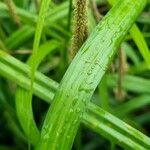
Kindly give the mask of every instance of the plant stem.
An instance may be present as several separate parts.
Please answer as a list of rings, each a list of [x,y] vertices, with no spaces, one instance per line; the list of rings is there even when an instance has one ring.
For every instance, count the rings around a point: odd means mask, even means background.
[[[99,13],[96,3],[96,1],[94,0],[90,0],[90,5],[94,16],[97,23],[101,20],[103,16]]]
[[[15,5],[13,2],[13,0],[5,0],[5,2],[9,10],[9,12],[17,26],[20,27],[21,27],[20,17],[17,15]]]
[[[120,101],[123,101],[125,97],[125,91],[123,89],[122,84],[123,78],[125,74],[127,71],[127,67],[126,56],[122,48],[119,49],[118,58],[118,85],[116,94],[116,98]]]

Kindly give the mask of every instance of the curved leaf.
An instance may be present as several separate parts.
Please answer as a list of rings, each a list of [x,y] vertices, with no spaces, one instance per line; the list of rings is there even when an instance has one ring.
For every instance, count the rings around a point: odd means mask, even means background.
[[[97,106],[93,104],[89,103],[87,110],[83,116],[82,117],[82,122],[88,127],[94,131],[102,135],[107,139],[113,140],[121,146],[125,148],[134,149],[131,143],[138,145],[138,146],[142,144],[139,143],[146,143],[143,145],[148,145],[145,147],[149,147],[150,139],[148,138],[138,131],[132,128],[132,127],[128,128],[128,125],[124,123],[123,122],[112,115],[109,118],[105,116],[109,116],[111,115],[107,112],[101,109]],[[29,73],[30,67],[27,65],[19,61],[5,53],[0,51],[0,74],[6,78],[16,83],[20,86],[28,90],[30,90],[30,80],[29,76],[27,76]],[[54,93],[58,87],[60,85],[54,81],[48,78],[42,74],[38,72],[37,71],[36,75],[34,87],[34,93],[39,97],[49,103],[52,102],[53,96],[54,98]],[[120,125],[117,124],[114,120],[114,118],[118,120],[116,121],[120,123],[119,124],[124,124],[122,129],[121,131],[117,129],[119,128],[120,129]],[[137,79],[135,84],[139,85],[138,80]],[[134,130],[134,132],[130,132],[130,129]],[[125,138],[130,142],[128,142],[126,142]],[[115,126],[113,125],[110,126],[110,124],[115,124]],[[137,138],[139,139],[135,141],[136,137]],[[147,80],[145,83],[150,81]],[[140,135],[141,136],[137,136],[135,135]],[[116,134],[118,135],[120,136],[116,136]]]
[[[132,25],[144,6],[147,1],[139,0],[120,0],[104,18],[102,22],[97,26],[85,43],[81,48],[64,76],[57,92],[51,107],[48,112],[43,126],[42,131],[40,143],[36,148],[46,150],[50,149],[52,150],[57,149],[62,150],[66,149],[67,150],[71,148],[72,144],[83,115],[85,111],[87,103],[89,103],[91,97],[93,93],[99,82],[103,76],[112,57],[122,41],[124,37]]]

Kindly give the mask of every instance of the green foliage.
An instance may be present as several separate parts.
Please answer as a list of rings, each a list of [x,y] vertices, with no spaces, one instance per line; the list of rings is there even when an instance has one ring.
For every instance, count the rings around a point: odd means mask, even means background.
[[[5,0],[0,0],[0,78],[0,109],[1,113],[0,126],[0,149],[4,150],[11,149],[17,150],[22,149],[57,150],[67,150],[71,149],[75,150],[116,149],[146,150],[150,149],[149,127],[150,81],[149,69],[150,65],[149,38],[149,5],[145,0],[107,0],[101,0],[88,4],[88,1],[74,1],[70,0],[66,1],[35,0],[31,1],[27,0],[17,0],[11,1]],[[118,95],[117,91],[118,87],[124,92],[124,99],[118,101]],[[100,16],[104,16],[100,22],[96,25],[98,21],[95,15],[95,11]],[[70,65],[70,51],[74,52],[75,57]],[[124,50],[123,57],[116,54],[118,49]],[[123,59],[123,64],[117,59]],[[87,8],[87,4],[93,5]],[[114,5],[110,11],[110,5]],[[89,36],[85,42],[87,35],[89,32]],[[72,13],[74,8],[76,13]],[[70,48],[76,47],[75,50]]]
[[[149,145],[149,139],[139,132],[115,117],[104,110],[101,109],[97,106],[91,103],[87,106],[87,111],[84,113],[86,114],[82,116],[82,122],[88,127],[92,129],[96,132],[102,135],[107,138],[108,138],[108,134],[110,139],[110,140],[114,141],[122,146],[127,147],[130,149],[133,149],[134,143],[146,143],[143,145]],[[26,65],[6,54],[2,54],[4,55],[0,58],[0,65],[3,67],[0,67],[1,72],[5,72],[5,75],[0,75],[7,77],[7,79],[11,80],[17,83],[18,85],[27,90],[30,90],[30,77],[25,75],[29,73],[29,66]],[[42,74],[38,72],[37,71],[35,78],[34,90],[34,94],[36,95],[47,102],[47,103],[51,103],[54,97],[54,94],[59,86],[58,83],[48,78]],[[145,94],[145,96],[142,96],[138,98],[131,100],[132,104],[135,100],[139,101],[135,106],[129,105],[134,108],[128,108],[128,110],[125,110],[119,113],[119,109],[123,109],[120,107],[127,107],[128,103],[126,103],[123,105],[116,108],[113,113],[118,115],[119,116],[126,115],[124,114],[129,113],[134,110],[142,106],[143,106],[144,103],[147,104],[150,102],[149,100],[149,96]],[[133,83],[130,81],[131,85],[134,84],[139,84],[140,79]],[[143,84],[143,88],[147,86],[146,82],[149,82],[145,80],[145,84]],[[146,98],[144,102],[140,102],[142,98]],[[127,141],[123,139],[125,138],[130,141],[130,142],[125,142]],[[124,132],[128,137],[124,136]],[[138,138],[138,142],[134,139]],[[140,91],[136,91],[139,92],[143,92],[142,90]],[[115,123],[114,120],[118,120]],[[142,136],[136,136],[140,134]],[[118,134],[121,136],[116,136]],[[121,131],[118,129],[121,128]],[[21,65],[21,69],[20,71],[20,67]],[[128,88],[132,88],[132,86]],[[22,106],[22,110],[24,109]],[[122,141],[120,144],[120,140]],[[106,131],[109,130],[110,132]],[[130,146],[131,141],[132,143]],[[9,64],[7,62],[8,60]],[[35,137],[37,136],[36,134]]]

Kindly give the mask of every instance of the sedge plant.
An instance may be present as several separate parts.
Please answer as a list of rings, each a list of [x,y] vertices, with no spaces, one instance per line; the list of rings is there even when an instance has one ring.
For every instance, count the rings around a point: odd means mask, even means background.
[[[150,55],[149,48],[149,44],[145,39],[143,32],[149,32],[148,24],[141,25],[133,24],[143,9],[148,13],[148,4],[146,0],[108,0],[109,4],[104,0],[90,2],[95,5],[88,7],[90,3],[86,0],[80,1],[65,1],[57,3],[49,0],[36,1],[14,0],[11,7],[7,1],[0,1],[1,20],[0,25],[0,74],[2,78],[0,78],[0,99],[2,115],[0,122],[7,119],[9,131],[3,127],[2,135],[6,135],[10,132],[15,135],[16,139],[20,141],[18,145],[14,139],[12,148],[7,142],[0,143],[0,149],[27,149],[46,150],[65,150],[76,149],[81,146],[83,150],[100,148],[115,149],[117,144],[120,148],[129,149],[146,150],[150,149],[150,140],[146,133],[148,129],[143,127],[143,124],[148,122],[149,118],[148,107],[150,101],[149,60]],[[123,49],[126,55],[129,69],[121,80],[121,86],[127,95],[124,101],[118,102],[113,94],[113,90],[117,87],[118,78],[115,71],[111,71],[111,65],[119,48]],[[82,137],[76,136],[78,142],[74,142],[74,140],[80,125],[83,125],[85,131],[79,131],[81,136],[88,132],[87,127],[101,137],[97,137],[94,133],[94,138],[87,142],[83,141]],[[68,68],[61,68],[65,56],[64,55],[70,56],[68,50],[72,52],[72,60],[71,64],[65,64]],[[102,20],[97,18],[92,11],[94,6],[96,10],[97,16],[104,16]],[[63,77],[58,76],[62,69],[65,73]],[[13,7],[13,15],[9,14]],[[103,5],[106,10],[102,12]],[[66,46],[66,43],[71,43],[71,45]],[[144,66],[141,70],[138,66]],[[43,100],[38,103],[39,98]],[[135,51],[136,47],[140,52]],[[106,144],[106,140],[111,144]],[[113,7],[109,10],[111,4]],[[15,105],[12,100],[15,99]],[[99,84],[98,91],[96,89]],[[130,100],[125,100],[130,97]],[[144,9],[145,4],[147,7]],[[125,67],[120,64],[121,67]],[[17,87],[13,84],[17,84]],[[136,115],[142,113],[142,115]]]

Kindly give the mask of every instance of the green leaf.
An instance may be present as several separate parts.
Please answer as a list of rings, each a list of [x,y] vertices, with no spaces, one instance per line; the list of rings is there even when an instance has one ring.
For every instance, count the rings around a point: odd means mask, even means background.
[[[150,92],[149,87],[150,89],[150,81],[143,78],[137,77],[139,76],[126,75],[125,77],[124,75],[122,86],[123,86],[123,90],[124,89],[127,91],[129,91],[137,93],[145,93],[149,94]],[[116,85],[117,81],[117,75],[115,75],[111,74],[113,75],[108,75],[107,78],[108,78],[108,82],[107,82],[109,87],[114,88],[116,88],[117,84]],[[136,85],[141,85],[139,86],[134,86]]]
[[[36,148],[46,150],[50,148],[52,149],[57,149],[61,150],[65,149],[67,150],[71,149],[73,142],[75,136],[83,115],[94,91],[105,72],[112,57],[121,43],[126,34],[143,8],[147,1],[139,0],[120,0],[104,18],[102,22],[98,25],[81,48],[73,61],[66,72],[58,89],[54,98],[54,101],[51,106],[47,114],[42,130],[40,143]]]
[[[40,133],[38,129],[34,120],[34,118],[32,110],[31,96],[29,91],[21,87],[18,87],[16,91],[16,109],[18,117],[18,118],[23,129],[25,133],[28,138],[29,142],[35,145],[37,144],[40,138]],[[38,67],[41,62],[48,54],[56,49],[60,45],[57,41],[51,40],[53,41],[49,41],[41,45],[38,52],[37,53],[37,57],[36,68]],[[28,61],[28,64],[31,64],[33,59],[33,56],[31,56]]]
[[[54,22],[55,21],[60,21],[60,19],[62,19],[66,16],[67,16],[68,11],[67,9],[69,4],[67,3],[69,2],[65,2],[57,6],[53,9],[49,11],[48,10],[46,16],[47,22],[46,20],[45,25],[49,26],[49,24]],[[16,7],[16,11],[17,13],[20,17],[22,22],[23,22],[29,25],[33,25],[31,26],[35,25],[35,22],[36,24],[38,20],[38,16],[37,15],[33,13],[18,7]],[[2,2],[0,2],[0,11],[3,12],[4,17],[9,17],[8,9],[6,5]]]
[[[147,142],[150,141],[150,140],[148,137],[144,136],[138,131],[133,128],[129,125],[121,121],[117,118],[110,114],[98,107],[92,104],[89,104],[88,111],[83,118],[83,123],[84,121],[85,125],[91,128],[91,126],[93,130],[99,133],[111,141],[113,141],[118,144],[127,149],[129,149],[136,150],[134,149],[141,150],[145,150],[150,148],[150,143]],[[142,142],[141,140],[142,138]]]
[[[139,50],[145,61],[149,67],[150,69],[150,52],[147,44],[144,38],[137,25],[135,23],[130,30],[131,31],[129,31],[133,39]],[[118,1],[116,0],[108,0],[108,2],[112,5],[113,5]]]
[[[44,53],[42,54],[44,55],[39,55],[38,53],[40,42],[41,37],[43,28],[44,27],[45,19],[51,0],[43,0],[41,3],[41,4],[38,21],[37,22],[37,26],[35,32],[35,36],[33,46],[32,56],[30,60],[31,70],[31,79],[30,92],[27,91],[21,88],[18,89],[16,93],[16,103],[17,113],[20,120],[20,122],[24,130],[28,137],[30,143],[31,142],[33,144],[37,144],[40,138],[40,134],[36,126],[36,124],[34,120],[32,109],[32,94],[34,89],[33,88],[34,84],[35,74],[36,69],[41,61],[45,56],[45,54],[48,54],[49,50]]]
[[[137,46],[139,50],[145,61],[149,67],[150,69],[150,52],[147,44],[143,36],[138,27],[134,24],[131,29],[130,32],[130,33],[133,38],[133,39]]]
[[[129,113],[141,108],[142,107],[146,106],[150,104],[150,95],[143,95],[141,96],[140,96],[129,101],[121,105],[114,109],[114,114],[118,115],[116,116],[122,116],[120,117],[127,115]]]
[[[10,37],[5,40],[5,45],[6,45],[8,49],[13,49],[18,48],[18,46],[22,45],[27,40],[34,35],[35,29],[30,27],[31,26],[25,25],[27,26],[24,26],[15,32],[13,32],[10,36]]]
[[[102,135],[107,139],[109,138],[109,139],[114,141],[125,148],[134,149],[131,143],[129,142],[131,142],[139,146],[144,144],[137,144],[140,143],[146,143],[143,145],[149,145],[146,147],[150,147],[149,142],[150,144],[150,139],[138,131],[132,128],[132,127],[128,128],[128,125],[124,123],[123,122],[112,115],[108,118],[109,117],[105,117],[110,115],[109,113],[101,109],[97,106],[93,104],[89,103],[87,110],[83,116],[82,117],[82,122],[88,127],[94,131]],[[16,83],[25,89],[30,90],[30,83],[29,72],[30,68],[28,65],[24,64],[18,60],[17,60],[11,56],[1,51],[0,52],[0,74],[6,78]],[[54,81],[50,79],[42,74],[38,72],[36,72],[34,88],[34,92],[36,96],[37,96],[49,103],[52,102],[55,92],[57,89],[59,85]],[[124,126],[121,131],[117,129],[119,128],[120,130],[120,125],[118,125],[118,122]],[[134,139],[138,138],[138,142],[134,140]],[[130,132],[130,128],[133,131],[135,132]],[[127,140],[128,142],[125,141],[127,135]],[[134,83],[138,85],[140,83]],[[111,125],[110,124],[116,124],[114,125],[109,126]],[[136,136],[140,134],[142,136]],[[117,122],[114,121],[117,119]],[[92,121],[94,120],[95,122]],[[110,132],[107,131],[112,131]],[[118,136],[115,135],[120,135]],[[135,137],[133,138],[130,137]]]

